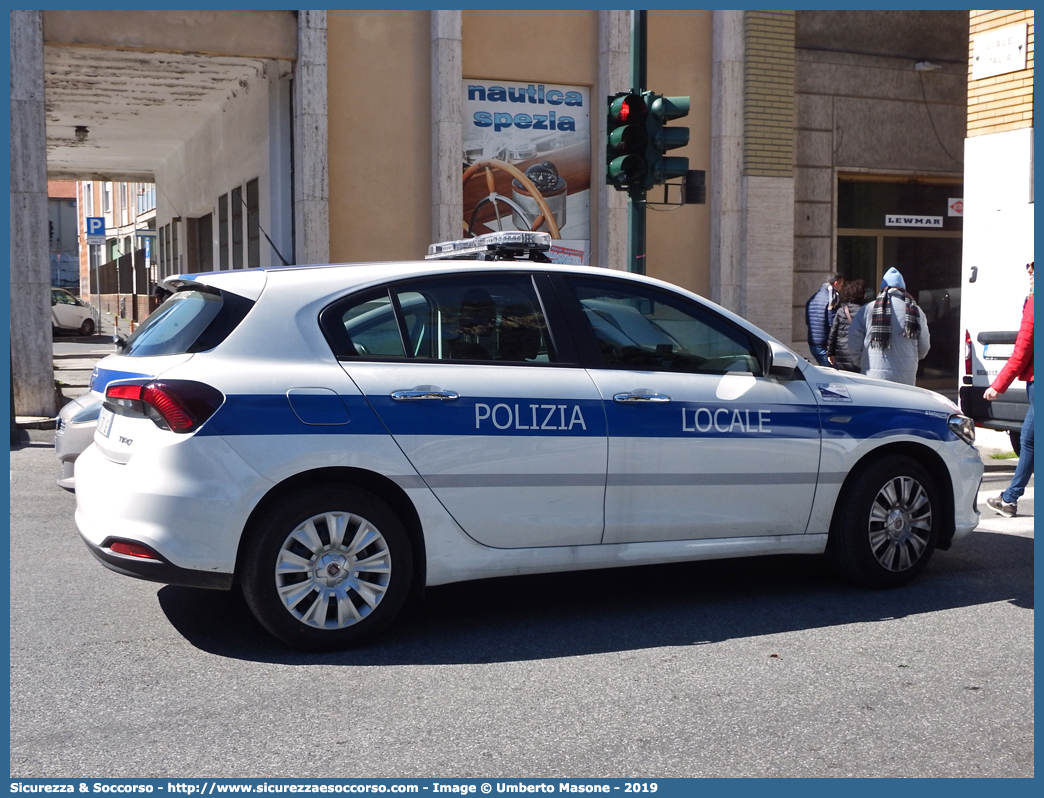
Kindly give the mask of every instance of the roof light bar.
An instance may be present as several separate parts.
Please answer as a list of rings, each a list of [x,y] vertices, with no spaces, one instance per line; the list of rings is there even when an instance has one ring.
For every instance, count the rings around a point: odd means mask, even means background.
[[[430,245],[425,259],[459,259],[500,260],[524,257],[542,261],[548,260],[544,253],[551,249],[551,237],[549,233],[536,232],[512,231],[490,233],[473,238],[437,243]]]

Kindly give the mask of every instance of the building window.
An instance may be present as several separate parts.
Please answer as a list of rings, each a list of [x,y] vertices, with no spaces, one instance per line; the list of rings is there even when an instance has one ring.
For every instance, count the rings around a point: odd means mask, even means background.
[[[128,183],[120,183],[120,212],[121,224],[124,225],[128,224],[129,207],[128,194]],[[131,251],[131,247],[129,245],[126,250]]]
[[[232,206],[231,210],[232,228],[231,232],[232,246],[232,269],[240,269],[244,267],[243,248],[243,215],[242,210],[244,205],[241,188],[237,187],[231,191]]]
[[[157,243],[158,247],[157,260],[159,275],[161,279],[167,276],[166,266],[167,262],[166,256],[167,242],[167,226],[162,226],[158,228]]]
[[[218,200],[218,227],[219,249],[219,270],[229,270],[229,253],[228,204],[229,196],[227,193],[220,196]]]
[[[112,182],[106,182],[103,184],[102,197],[102,212],[106,214],[112,211]]]
[[[197,222],[198,271],[203,272],[213,271],[213,214],[208,214],[199,218]]]
[[[171,273],[182,273],[180,257],[178,231],[179,225],[176,221],[171,224]]]
[[[144,184],[139,187],[137,197],[137,215],[142,215],[150,211],[155,210],[156,204],[156,190],[154,184]]]
[[[94,197],[93,182],[84,182],[82,186],[84,203],[85,217],[94,217]]]
[[[247,266],[255,268],[260,266],[259,202],[259,180],[255,178],[246,183],[247,231]]]

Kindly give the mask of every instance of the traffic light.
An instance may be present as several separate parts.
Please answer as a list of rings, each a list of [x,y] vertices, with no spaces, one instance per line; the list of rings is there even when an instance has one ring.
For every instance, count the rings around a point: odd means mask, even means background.
[[[673,178],[684,177],[688,170],[688,157],[667,157],[663,154],[671,149],[686,146],[689,141],[689,127],[666,127],[667,122],[687,116],[690,109],[690,96],[664,96],[647,91],[642,94],[648,112],[644,120],[647,143],[646,166],[644,187],[649,188],[664,183]]]
[[[621,92],[608,98],[606,157],[606,182],[617,190],[626,191],[635,188],[643,188],[647,178],[647,153],[648,137],[647,133],[648,107],[643,96],[636,93]]]

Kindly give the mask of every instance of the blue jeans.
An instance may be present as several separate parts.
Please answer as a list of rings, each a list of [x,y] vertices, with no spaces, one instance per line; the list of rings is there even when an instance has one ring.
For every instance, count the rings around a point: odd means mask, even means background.
[[[827,356],[827,351],[825,347],[819,347],[814,345],[810,345],[810,352],[820,366],[828,367],[832,367]]]
[[[1030,478],[1033,474],[1034,462],[1034,408],[1033,404],[1034,382],[1029,382],[1026,389],[1029,406],[1021,430],[1021,437],[1020,442],[1021,450],[1016,470],[1010,485],[1001,495],[1003,501],[1010,503],[1016,502],[1023,494]]]

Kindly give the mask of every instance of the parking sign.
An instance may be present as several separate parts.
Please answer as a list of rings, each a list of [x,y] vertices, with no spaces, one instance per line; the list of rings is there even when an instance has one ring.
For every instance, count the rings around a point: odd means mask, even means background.
[[[86,243],[90,245],[104,245],[106,240],[105,231],[105,221],[104,217],[85,217],[85,223]]]

